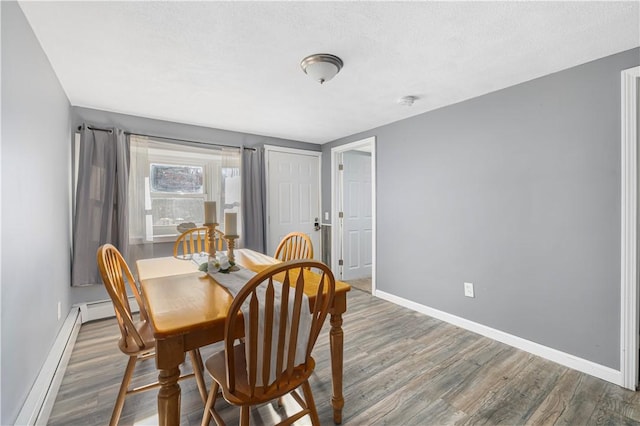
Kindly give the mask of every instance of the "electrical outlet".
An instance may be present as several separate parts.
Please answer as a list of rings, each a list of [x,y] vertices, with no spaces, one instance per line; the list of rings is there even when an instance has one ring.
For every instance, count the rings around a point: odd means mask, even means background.
[[[62,302],[58,301],[57,308],[57,319],[60,320],[61,318],[61,303]]]
[[[324,219],[328,221],[329,219],[329,212],[325,212],[324,217]]]
[[[474,288],[473,283],[464,282],[464,294],[467,298],[468,297],[474,298]]]

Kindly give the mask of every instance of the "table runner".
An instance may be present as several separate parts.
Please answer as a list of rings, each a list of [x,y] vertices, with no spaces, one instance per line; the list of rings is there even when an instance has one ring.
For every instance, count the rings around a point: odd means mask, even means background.
[[[307,295],[303,293],[294,364],[296,366],[305,362],[306,354],[312,319]],[[240,266],[238,271],[227,273],[216,272],[209,274],[215,281],[227,289],[234,298],[256,273]],[[257,287],[256,291],[259,307],[257,358],[262,359],[264,340],[265,323],[264,318],[264,307],[268,280]],[[274,311],[272,329],[272,336],[277,337],[280,319],[280,311],[282,292],[282,283],[274,280]],[[272,339],[272,346],[269,350],[271,360],[268,384],[274,383],[276,375],[277,339]],[[295,296],[295,291],[290,291],[289,296],[287,323],[287,330],[290,330],[289,323],[293,315],[293,303]],[[262,386],[262,365],[258,363],[256,374],[258,386]],[[241,309],[246,319],[249,313],[249,297],[243,304]],[[289,332],[287,331],[284,353],[285,355],[284,366],[288,365],[287,360],[289,336]],[[251,329],[249,321],[245,321],[245,336],[249,336]],[[245,345],[246,356],[249,360],[249,348]]]

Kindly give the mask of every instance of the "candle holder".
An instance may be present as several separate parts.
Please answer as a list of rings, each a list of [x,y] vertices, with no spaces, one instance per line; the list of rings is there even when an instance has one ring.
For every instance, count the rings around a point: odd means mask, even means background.
[[[218,225],[218,223],[206,223],[202,225],[208,228],[208,233],[207,237],[209,242],[209,251],[208,249],[209,258],[215,258],[216,254],[215,234],[215,230]]]
[[[239,238],[239,236],[237,235],[225,235],[224,237],[227,243],[228,249],[227,254],[229,262],[233,263],[233,267],[232,265],[229,270],[232,271],[238,271],[239,267],[235,265],[235,259],[234,252],[235,244],[235,240]]]

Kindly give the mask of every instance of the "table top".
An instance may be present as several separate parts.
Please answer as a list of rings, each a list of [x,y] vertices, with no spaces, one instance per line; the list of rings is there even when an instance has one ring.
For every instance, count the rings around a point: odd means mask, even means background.
[[[207,329],[224,325],[228,309],[233,299],[232,295],[211,276],[198,270],[195,262],[170,257],[137,260],[136,264],[143,294],[156,338],[170,337],[191,332],[200,329]],[[269,256],[247,249],[238,249],[234,252],[236,263],[256,273],[280,261]],[[350,285],[336,280],[336,295],[343,295],[350,290]],[[320,277],[312,272],[304,271],[312,276]],[[316,291],[313,287],[309,291]]]

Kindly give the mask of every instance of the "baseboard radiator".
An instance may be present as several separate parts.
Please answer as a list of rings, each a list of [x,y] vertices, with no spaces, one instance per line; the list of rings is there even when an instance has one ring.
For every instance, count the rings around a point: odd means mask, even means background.
[[[39,373],[15,422],[16,425],[46,425],[52,409],[79,331],[81,322],[79,307],[73,307],[69,313]]]
[[[115,316],[114,308],[112,302],[109,300],[104,300],[102,301],[90,302],[77,305],[81,311],[82,321],[83,324],[87,322],[111,317]],[[138,312],[139,308],[136,299],[133,297],[129,297],[129,302],[132,312]]]
[[[27,426],[36,425],[46,425],[55,401],[79,332],[81,324],[91,321],[115,316],[112,301],[105,300],[74,305],[68,315],[48,355],[46,360],[27,397],[14,424]],[[130,297],[129,301],[132,311],[137,312],[139,309],[135,298]]]

